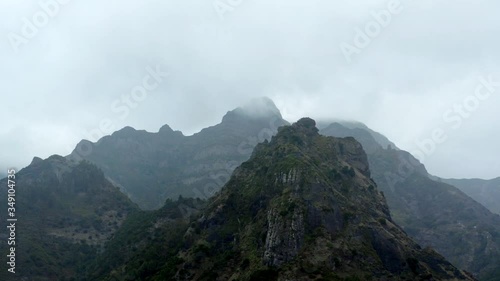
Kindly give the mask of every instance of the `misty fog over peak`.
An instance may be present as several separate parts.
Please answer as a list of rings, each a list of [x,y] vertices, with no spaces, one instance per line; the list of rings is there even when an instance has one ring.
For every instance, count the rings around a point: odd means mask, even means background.
[[[271,99],[267,97],[260,97],[258,98],[254,98],[244,104],[240,107],[236,108],[239,112],[250,117],[256,118],[273,116],[277,116],[281,117],[281,114],[279,110]]]
[[[2,100],[5,109],[0,115],[6,121],[0,130],[0,169],[27,166],[35,155],[45,158],[53,154],[68,155],[80,140],[108,135],[126,126],[155,133],[165,124],[187,136],[218,123],[227,112],[239,107],[253,114],[266,113],[257,107],[243,105],[253,98],[265,96],[273,100],[284,119],[293,122],[307,115],[317,120],[341,119],[359,121],[386,136],[400,148],[425,157],[422,161],[431,173],[442,177],[479,178],[498,177],[500,169],[499,152],[500,132],[495,129],[499,118],[500,97],[498,84],[500,39],[499,2],[489,0],[448,2],[442,1],[347,1],[262,0],[242,1],[224,10],[216,9],[213,1],[83,1],[69,1],[47,16],[47,23],[41,24],[33,17],[45,11],[37,1],[8,1],[0,2],[0,31],[5,39],[0,41]],[[480,85],[480,98],[475,97]]]

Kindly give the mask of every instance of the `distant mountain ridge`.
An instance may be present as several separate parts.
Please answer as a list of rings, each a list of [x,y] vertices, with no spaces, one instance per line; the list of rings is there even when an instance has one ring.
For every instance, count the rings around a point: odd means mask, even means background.
[[[500,177],[493,179],[489,180],[477,179],[439,179],[442,181],[451,185],[455,186],[472,198],[486,207],[493,213],[500,214]]]
[[[377,144],[384,148],[391,147],[394,149],[398,149],[396,145],[385,136],[378,132],[373,130],[363,123],[357,121],[335,120],[328,121],[326,120],[322,120],[318,122],[318,127],[320,131],[327,130],[327,127],[334,126],[341,126],[351,130],[357,130],[361,134],[365,134],[360,132],[362,131],[366,132],[372,137],[365,136],[367,140],[372,138]],[[364,145],[372,144],[372,142],[366,141]]]
[[[253,99],[248,104],[227,113],[220,124],[206,128],[191,136],[184,136],[180,131],[174,131],[167,125],[163,126],[158,133],[149,133],[145,131],[138,131],[130,127],[125,128],[101,139],[96,143],[82,141],[68,158],[78,160],[82,158],[98,165],[130,198],[144,209],[159,209],[167,198],[175,199],[180,195],[188,197],[208,198],[218,191],[229,178],[233,170],[242,162],[248,159],[256,144],[270,138],[277,132],[278,127],[289,123],[282,118],[279,111],[271,100],[266,98]],[[89,149],[91,153],[78,153]]]

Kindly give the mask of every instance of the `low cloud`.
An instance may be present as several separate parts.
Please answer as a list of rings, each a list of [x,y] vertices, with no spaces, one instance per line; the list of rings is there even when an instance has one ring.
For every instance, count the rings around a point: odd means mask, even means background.
[[[364,29],[392,1],[345,1],[263,0],[221,1],[233,6],[221,17],[215,1],[128,1],[85,1],[39,0],[44,3],[59,3],[59,10],[51,15],[36,1],[5,0],[0,3],[0,54],[3,109],[0,115],[5,122],[0,130],[0,170],[10,166],[24,167],[34,155],[46,157],[52,154],[67,154],[86,133],[98,127],[103,119],[112,119],[116,129],[127,125],[156,132],[164,124],[188,134],[220,121],[225,113],[254,97],[267,96],[273,99],[289,122],[304,116],[358,120],[385,134],[401,147],[410,151],[418,148],[415,142],[429,136],[435,128],[445,125],[442,115],[451,107],[473,93],[479,77],[499,72],[500,22],[497,13],[500,3],[495,1],[400,1],[403,8],[349,63],[339,46],[344,42],[353,43],[358,29]],[[478,177],[489,178],[499,176],[497,143],[500,143],[500,132],[494,128],[499,119],[500,89],[478,108],[458,129],[450,132],[448,138],[425,162],[431,172],[444,177]],[[159,64],[169,71],[169,76],[124,118],[116,118],[110,105],[142,82],[148,68]],[[30,39],[22,31],[28,30],[26,19],[38,29]],[[29,39],[13,48],[12,33]],[[48,15],[46,23],[40,21],[44,12]]]

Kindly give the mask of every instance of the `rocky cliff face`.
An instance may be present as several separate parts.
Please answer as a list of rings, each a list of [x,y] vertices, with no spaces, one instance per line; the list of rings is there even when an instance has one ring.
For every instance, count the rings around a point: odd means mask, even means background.
[[[385,195],[395,222],[403,227],[405,231],[421,245],[433,247],[455,265],[473,273],[482,280],[500,280],[500,217],[492,213],[455,187],[433,179],[427,172],[424,166],[408,152],[393,148],[382,147],[374,138],[370,137],[369,131],[348,128],[339,124],[332,124],[321,131],[322,134],[339,137],[352,136],[359,140],[367,150],[373,178]]]
[[[250,159],[235,170],[229,181],[198,215],[194,215],[179,245],[177,254],[157,262],[158,266],[150,269],[144,279],[151,280],[474,280],[454,267],[431,249],[422,249],[414,242],[392,221],[384,197],[370,177],[367,158],[360,144],[352,138],[337,139],[320,136],[313,120],[305,118],[291,126],[283,127],[271,141],[258,145]],[[102,279],[121,278],[115,271]]]
[[[297,210],[294,210],[289,220],[283,220],[278,210],[269,210],[267,220],[267,232],[265,241],[263,258],[264,264],[273,267],[278,267],[293,260],[298,254],[303,245],[305,232],[304,214]]]

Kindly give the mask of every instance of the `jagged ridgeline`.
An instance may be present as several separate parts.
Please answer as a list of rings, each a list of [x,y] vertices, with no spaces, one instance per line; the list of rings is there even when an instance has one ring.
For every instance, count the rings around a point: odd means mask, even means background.
[[[116,185],[143,209],[158,209],[162,207],[166,198],[177,199],[179,195],[187,197],[207,198],[220,189],[227,181],[234,169],[244,161],[248,160],[255,145],[265,139],[269,139],[277,132],[277,128],[288,123],[282,117],[279,111],[271,100],[267,98],[253,100],[245,105],[229,112],[223,117],[222,122],[214,126],[206,128],[192,136],[184,136],[181,132],[172,130],[168,125],[163,126],[158,133],[151,133],[144,131],[138,131],[130,127],[125,128],[101,139],[97,142],[82,141],[68,158],[76,160],[84,159],[94,163],[102,169],[107,177],[111,178]]]
[[[120,230],[111,241],[104,256],[97,260],[87,280],[309,280],[475,280],[456,268],[431,249],[422,249],[405,234],[392,220],[384,197],[370,177],[367,157],[360,144],[354,138],[338,138],[319,136],[314,120],[305,118],[290,126],[282,127],[272,140],[258,145],[249,160],[236,169],[229,181],[218,194],[209,200],[206,207],[198,208],[196,201],[168,203],[141,227],[140,218],[129,219],[123,224],[136,231],[132,238],[125,240],[125,231]],[[187,205],[192,211],[191,222],[173,223],[179,220],[179,207]],[[161,238],[162,244],[151,242]],[[118,247],[124,243],[135,246]]]

